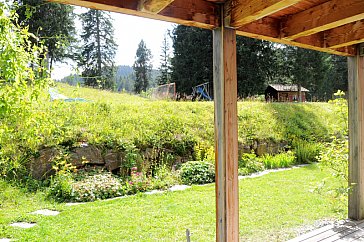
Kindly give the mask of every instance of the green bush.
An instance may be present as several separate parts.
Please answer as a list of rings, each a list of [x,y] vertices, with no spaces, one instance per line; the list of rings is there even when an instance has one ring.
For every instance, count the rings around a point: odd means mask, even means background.
[[[177,172],[175,171],[171,171],[167,166],[163,165],[157,168],[154,176],[151,180],[152,185],[152,189],[166,189],[172,186],[180,183],[180,178]]]
[[[255,153],[253,152],[251,153],[244,153],[240,159],[239,160],[239,175],[247,175],[264,170],[264,165],[261,158],[257,157]]]
[[[289,151],[285,153],[281,153],[276,155],[272,155],[268,154],[264,156],[263,156],[262,160],[266,169],[273,169],[280,168],[284,168],[292,166],[295,162],[295,156],[293,152]]]
[[[69,173],[58,174],[51,178],[51,184],[48,190],[48,196],[52,197],[59,201],[70,201],[83,202],[94,201],[94,200],[110,198],[123,195],[125,194],[125,188],[121,183],[120,179],[108,172],[93,170],[95,171],[82,171],[78,173],[73,174]]]
[[[88,176],[81,180],[73,182],[71,186],[72,187],[71,198],[72,200],[80,202],[94,201],[94,200],[110,198],[125,195],[125,189],[119,179],[110,173],[106,172],[101,173]]]
[[[296,163],[301,164],[308,164],[313,162],[317,162],[317,156],[319,155],[320,147],[321,149],[321,144],[317,143],[311,143],[306,141],[300,140],[299,141],[295,141],[293,144],[294,150],[296,157]]]
[[[74,180],[70,174],[64,175],[66,174],[62,175],[57,175],[51,179],[51,184],[48,191],[48,196],[54,198],[59,201],[68,201],[72,200],[71,194],[72,192],[72,184]]]
[[[180,173],[181,179],[184,185],[185,184],[203,184],[210,183],[215,181],[215,172],[214,165],[208,162],[200,161],[190,161],[186,163],[185,163],[181,166]]]

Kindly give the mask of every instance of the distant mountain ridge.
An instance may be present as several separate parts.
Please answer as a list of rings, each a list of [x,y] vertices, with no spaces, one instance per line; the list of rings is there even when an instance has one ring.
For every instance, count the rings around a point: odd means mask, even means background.
[[[131,92],[133,91],[135,79],[134,70],[132,66],[124,65],[120,65],[116,67],[115,81],[116,85],[116,91],[123,91]],[[82,78],[78,75],[73,74],[63,78],[59,81],[62,82],[67,83],[71,85],[83,84]],[[156,80],[159,75],[159,71],[154,69],[152,69],[150,82],[149,87],[152,88],[158,85]]]

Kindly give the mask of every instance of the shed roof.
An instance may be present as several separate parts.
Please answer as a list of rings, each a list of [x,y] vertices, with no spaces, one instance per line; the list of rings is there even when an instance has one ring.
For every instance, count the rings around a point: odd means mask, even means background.
[[[267,85],[269,86],[276,90],[276,91],[280,91],[284,92],[282,91],[298,92],[298,86],[296,85],[291,85],[275,84],[271,84]],[[309,90],[301,86],[301,91],[304,92],[309,92]]]
[[[49,0],[52,1],[105,10],[167,21],[190,26],[195,26],[210,29],[220,26],[223,21],[226,27],[236,28],[238,35],[261,39],[346,56],[356,55],[355,45],[364,41],[364,0],[358,0]]]

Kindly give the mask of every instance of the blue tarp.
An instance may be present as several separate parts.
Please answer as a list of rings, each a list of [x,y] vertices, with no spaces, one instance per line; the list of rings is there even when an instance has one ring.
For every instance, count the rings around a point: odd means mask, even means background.
[[[82,98],[69,98],[66,96],[62,94],[58,93],[58,91],[57,90],[53,88],[49,88],[49,92],[51,100],[52,101],[57,100],[61,100],[67,102],[87,102],[87,100]]]

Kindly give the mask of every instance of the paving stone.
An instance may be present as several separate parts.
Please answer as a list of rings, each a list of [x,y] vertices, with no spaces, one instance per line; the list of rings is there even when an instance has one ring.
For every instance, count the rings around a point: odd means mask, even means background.
[[[53,210],[45,209],[41,209],[43,210],[38,210],[31,213],[32,214],[37,214],[47,216],[55,216],[59,214],[60,212]]]
[[[79,205],[86,204],[85,202],[71,202],[69,203],[64,204],[67,206],[75,206]]]
[[[10,226],[24,228],[31,228],[35,226],[37,224],[35,223],[19,222],[14,223],[10,224]]]
[[[161,190],[151,190],[153,191],[146,192],[144,193],[148,195],[155,194],[160,194],[165,192]]]
[[[168,189],[171,191],[180,191],[184,190],[188,188],[190,188],[190,186],[186,185],[174,185],[176,186],[172,186],[172,187]]]

